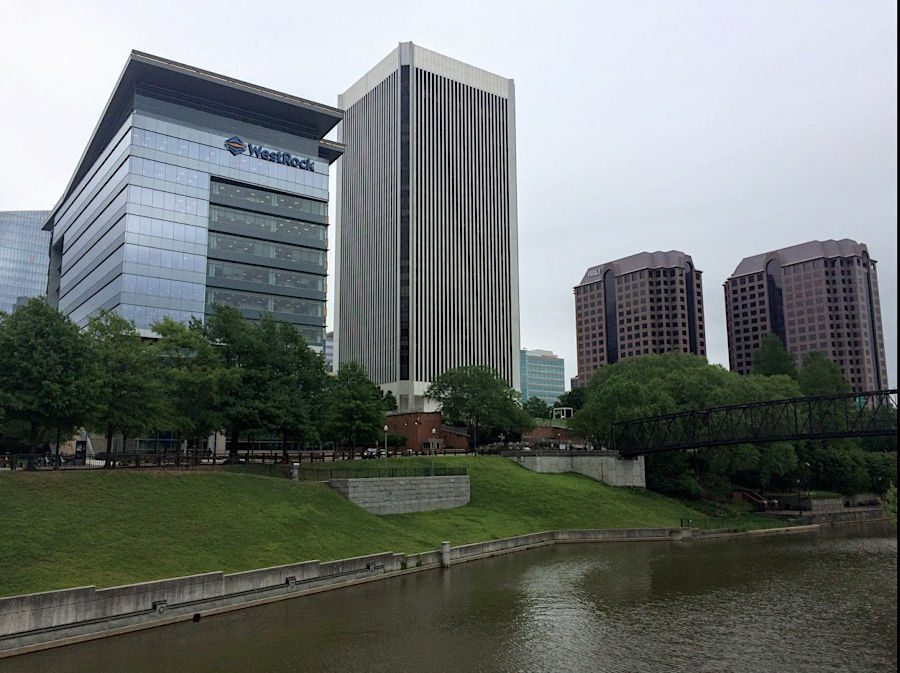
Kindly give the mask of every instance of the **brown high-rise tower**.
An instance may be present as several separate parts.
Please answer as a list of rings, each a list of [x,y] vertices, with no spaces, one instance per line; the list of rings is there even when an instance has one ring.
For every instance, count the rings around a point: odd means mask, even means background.
[[[813,350],[822,351],[840,367],[855,392],[888,388],[883,332],[875,260],[871,260],[866,246],[848,239],[810,242],[746,258],[739,265],[724,285],[727,321],[730,368],[745,375],[750,371],[753,353],[766,333],[773,332],[779,336],[800,365],[805,354]]]
[[[690,256],[678,251],[644,253],[589,268],[580,284],[574,288],[578,358],[578,385],[584,386],[598,367],[630,356],[671,351],[691,352],[706,357],[701,274],[694,266]]]

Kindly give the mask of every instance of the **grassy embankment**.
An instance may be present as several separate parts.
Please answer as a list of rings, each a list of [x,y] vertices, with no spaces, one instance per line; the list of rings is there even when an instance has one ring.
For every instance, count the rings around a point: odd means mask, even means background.
[[[322,484],[231,473],[213,472],[100,471],[57,473],[0,472],[0,596],[88,585],[109,586],[220,570],[231,572],[314,559],[329,560],[385,551],[409,553],[438,548],[444,539],[455,545],[553,529],[674,526],[683,518],[703,516],[683,505],[651,492],[609,487],[577,474],[536,474],[500,457],[449,457],[437,459],[438,466],[468,467],[471,478],[471,503],[464,507],[436,512],[383,516],[370,515]],[[428,458],[391,459],[390,465],[428,465]]]

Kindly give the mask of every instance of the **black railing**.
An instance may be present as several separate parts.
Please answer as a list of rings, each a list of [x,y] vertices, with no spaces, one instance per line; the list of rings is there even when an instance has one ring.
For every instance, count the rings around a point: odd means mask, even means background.
[[[86,458],[80,455],[62,454],[58,457],[52,453],[38,454],[0,454],[0,470],[51,471],[92,470],[110,468],[127,468],[188,469],[204,467],[223,462],[225,456],[218,456],[216,461],[212,457],[190,453],[186,454],[174,453],[110,453],[108,460],[106,454],[95,454]]]
[[[727,528],[724,521],[719,519],[697,518],[681,518],[681,528],[695,528],[703,530],[717,530]]]
[[[612,429],[612,448],[624,455],[635,455],[691,448],[699,448],[784,441],[897,435],[897,389],[880,391],[778,400],[690,411],[616,423]]]
[[[348,468],[298,468],[299,479],[305,481],[327,481],[335,479],[397,478],[443,476],[467,476],[467,468],[426,467],[416,468],[407,467],[369,468]]]

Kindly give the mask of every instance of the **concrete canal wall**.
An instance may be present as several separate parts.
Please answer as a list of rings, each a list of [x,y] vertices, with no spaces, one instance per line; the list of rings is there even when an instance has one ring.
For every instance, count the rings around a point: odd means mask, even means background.
[[[329,485],[354,503],[369,512],[378,515],[430,511],[460,507],[470,502],[470,476],[401,477],[354,479],[335,479],[328,481]]]
[[[617,451],[585,450],[533,450],[503,452],[501,455],[514,461],[534,472],[549,473],[573,472],[583,474],[596,480],[613,486],[646,488],[645,461],[643,456],[628,458],[622,457]]]
[[[312,561],[232,574],[216,572],[105,589],[86,587],[4,598],[0,598],[0,657],[181,621],[185,621],[226,611],[405,573],[440,567],[442,562],[441,549],[412,555],[384,553],[330,562]],[[560,542],[618,541],[631,539],[656,540],[682,539],[691,535],[690,529],[662,528],[565,531],[552,531],[449,548],[449,564]]]
[[[816,525],[701,536],[701,531],[678,527],[668,528],[559,530],[451,547],[445,542],[442,549],[407,555],[388,552],[329,562],[311,561],[231,574],[217,572],[106,589],[86,587],[4,598],[0,598],[0,658],[184,621],[197,620],[216,614],[405,574],[553,544],[637,541],[676,541],[728,536],[788,533],[817,529]]]

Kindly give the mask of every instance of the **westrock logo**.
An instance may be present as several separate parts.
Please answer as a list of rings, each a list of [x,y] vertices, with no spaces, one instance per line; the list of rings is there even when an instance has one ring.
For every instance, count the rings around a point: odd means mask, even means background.
[[[236,156],[248,151],[250,155],[256,158],[290,166],[303,170],[314,171],[314,162],[310,159],[303,159],[293,156],[289,153],[277,151],[269,150],[258,145],[246,144],[238,137],[234,136],[223,143],[226,149]]]
[[[235,156],[239,155],[246,151],[247,147],[246,146],[241,139],[235,136],[225,141],[225,147]]]

